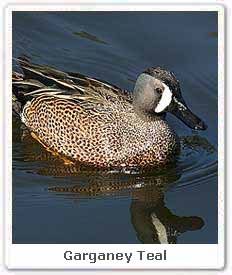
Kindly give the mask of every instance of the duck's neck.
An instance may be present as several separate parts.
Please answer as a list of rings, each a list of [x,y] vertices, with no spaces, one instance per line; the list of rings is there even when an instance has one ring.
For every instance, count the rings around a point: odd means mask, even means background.
[[[159,120],[164,120],[166,115],[167,114],[161,114],[159,115],[153,112],[147,112],[146,110],[142,109],[137,106],[133,106],[135,112],[139,117],[141,119],[146,122],[153,122]]]

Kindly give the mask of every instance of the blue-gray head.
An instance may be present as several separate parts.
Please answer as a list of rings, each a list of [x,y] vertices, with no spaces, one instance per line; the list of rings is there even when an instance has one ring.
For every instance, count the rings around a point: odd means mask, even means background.
[[[140,113],[152,117],[161,116],[168,112],[172,113],[182,121],[189,127],[196,130],[205,130],[207,127],[203,121],[190,111],[185,102],[182,96],[179,82],[173,73],[163,69],[159,67],[155,68],[150,68],[143,72],[138,78],[135,85],[133,97],[133,104],[135,109]]]

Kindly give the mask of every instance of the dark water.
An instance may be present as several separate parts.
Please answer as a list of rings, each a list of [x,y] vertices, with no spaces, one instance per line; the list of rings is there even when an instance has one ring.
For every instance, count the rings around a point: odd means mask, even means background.
[[[134,81],[140,72],[151,66],[162,66],[174,72],[180,81],[183,95],[190,108],[208,124],[208,129],[203,132],[193,132],[170,114],[167,118],[171,125],[182,139],[182,153],[176,164],[171,167],[147,173],[143,172],[133,173],[114,171],[107,172],[91,170],[87,168],[78,171],[78,167],[65,166],[62,161],[51,155],[29,137],[18,120],[13,119],[13,243],[152,243],[169,242],[176,243],[217,243],[217,102],[217,14],[213,12],[74,12],[59,13],[50,12],[13,12],[13,56],[17,57],[24,53],[31,58],[32,62],[54,66],[62,70],[75,71],[105,80],[126,89],[133,90]]]

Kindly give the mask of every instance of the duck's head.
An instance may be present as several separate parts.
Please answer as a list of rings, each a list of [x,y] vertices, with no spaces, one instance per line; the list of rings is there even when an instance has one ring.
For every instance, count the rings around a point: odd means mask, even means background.
[[[182,96],[179,82],[173,73],[163,69],[159,67],[155,68],[152,67],[143,72],[138,78],[135,85],[133,97],[133,104],[136,110],[142,114],[147,115],[150,117],[154,116],[163,116],[167,111],[171,113],[177,117],[182,121],[189,127],[196,130],[204,130],[208,127],[203,121],[194,114],[191,111],[187,106]]]

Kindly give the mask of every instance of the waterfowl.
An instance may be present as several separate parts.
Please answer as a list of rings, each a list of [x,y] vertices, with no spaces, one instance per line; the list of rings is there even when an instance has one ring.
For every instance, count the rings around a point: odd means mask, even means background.
[[[72,162],[77,162],[100,167],[145,167],[165,165],[175,159],[180,150],[180,143],[178,137],[165,120],[166,113],[170,112],[180,119],[189,127],[196,130],[205,130],[207,126],[204,122],[190,111],[181,95],[180,84],[173,73],[159,67],[149,68],[140,74],[135,84],[133,93],[121,89],[111,84],[73,72],[63,72],[50,67],[33,64],[26,58],[16,59],[23,73],[13,72],[12,76],[13,98],[13,111],[19,115],[22,121],[31,133],[32,137],[36,139],[48,150]]]

